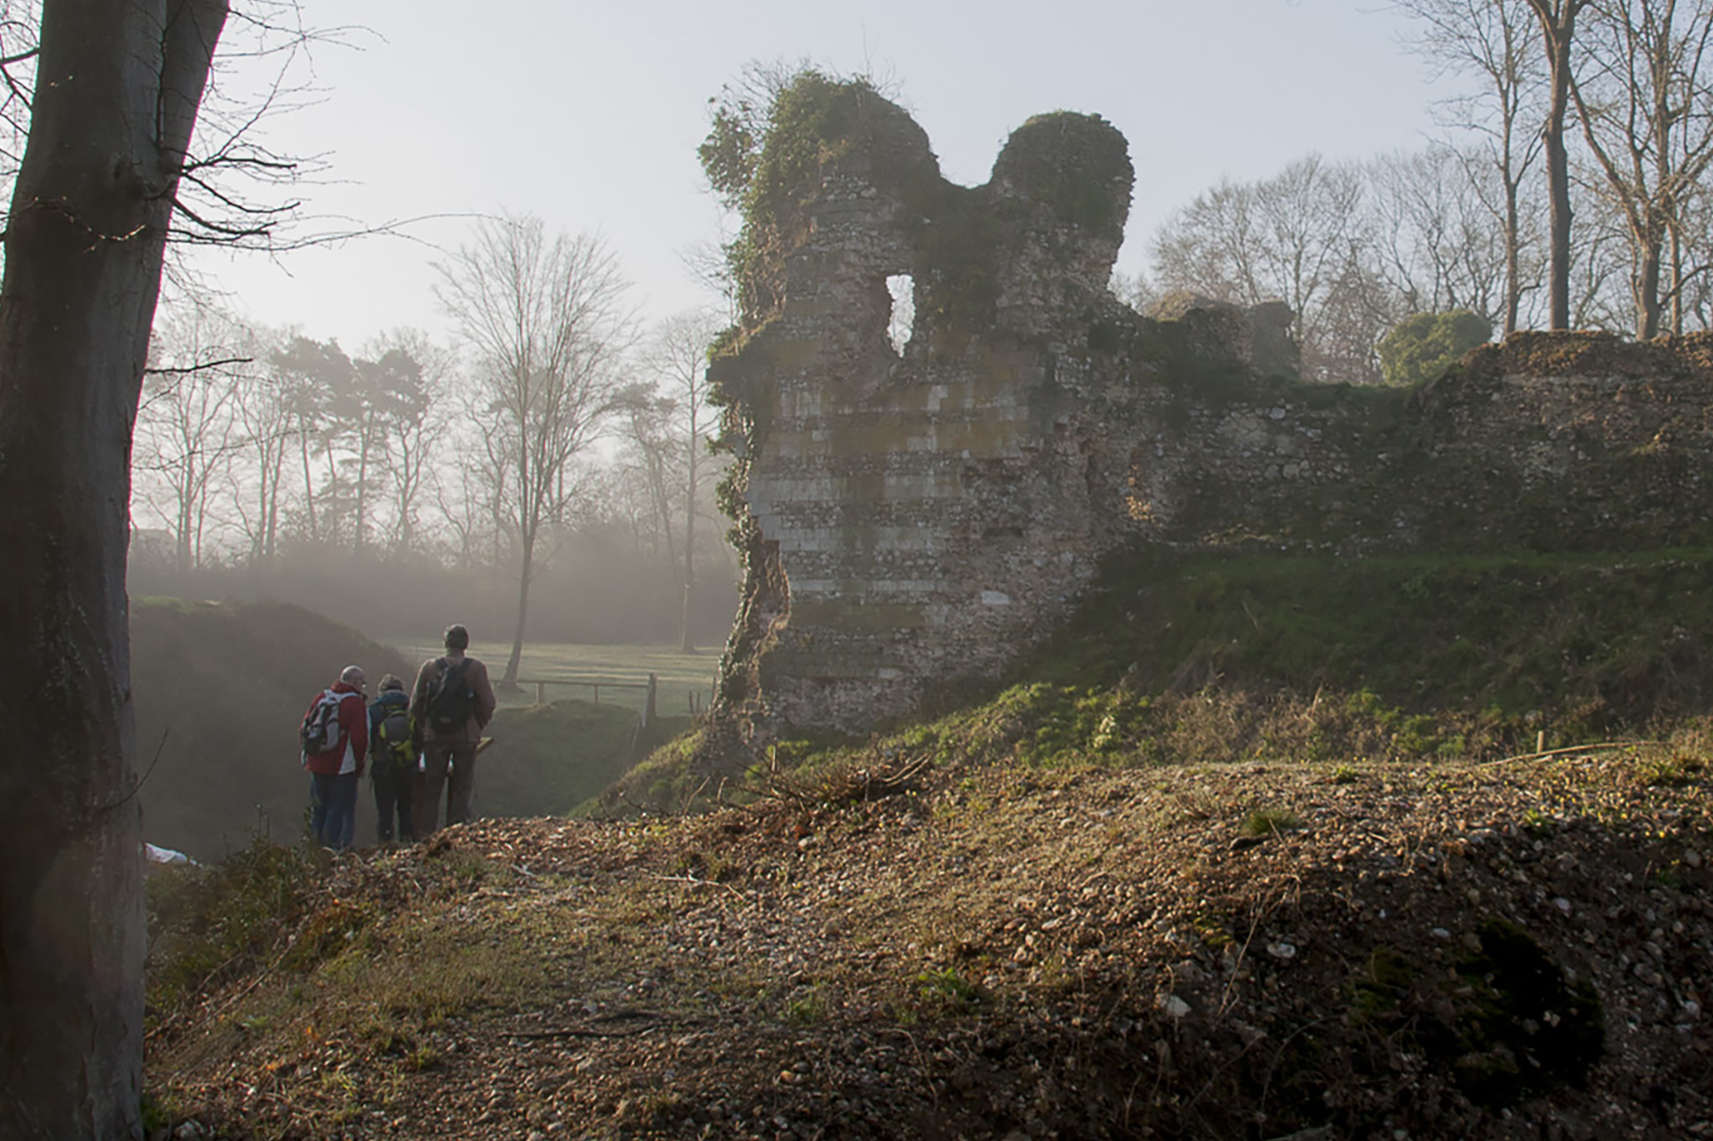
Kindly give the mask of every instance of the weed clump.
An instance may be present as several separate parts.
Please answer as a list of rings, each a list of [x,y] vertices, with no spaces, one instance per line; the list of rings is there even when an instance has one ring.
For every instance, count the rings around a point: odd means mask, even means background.
[[[147,1002],[148,1021],[153,1025],[189,998],[222,981],[257,968],[259,962],[304,915],[314,882],[329,856],[317,849],[283,846],[260,838],[213,867],[169,868],[151,877],[146,884],[150,942]]]
[[[1302,821],[1290,811],[1282,809],[1259,809],[1246,816],[1240,827],[1241,834],[1249,837],[1264,838],[1303,828]]]

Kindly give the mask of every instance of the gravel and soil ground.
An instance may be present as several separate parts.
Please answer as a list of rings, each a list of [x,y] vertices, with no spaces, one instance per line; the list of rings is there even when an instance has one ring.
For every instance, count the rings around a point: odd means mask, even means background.
[[[692,817],[622,821],[496,820],[451,828],[414,847],[347,854],[296,853],[269,883],[271,904],[215,920],[198,872],[153,893],[184,905],[157,923],[147,1077],[155,1136],[250,1138],[1145,1138],[1368,1138],[1713,1138],[1713,1037],[1704,1007],[1713,983],[1713,834],[1703,762],[1657,748],[1596,750],[1501,764],[1040,769],[1014,765],[866,773],[835,798],[794,795]],[[222,922],[227,951],[205,950]]]

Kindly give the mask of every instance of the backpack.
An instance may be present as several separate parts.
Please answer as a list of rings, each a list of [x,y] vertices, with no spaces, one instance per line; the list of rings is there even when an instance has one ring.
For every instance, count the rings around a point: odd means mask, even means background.
[[[469,659],[461,659],[457,664],[448,665],[443,657],[441,673],[429,683],[426,693],[426,709],[429,725],[433,732],[443,735],[462,731],[474,712],[473,696],[465,680]]]
[[[389,711],[379,724],[378,731],[380,739],[385,745],[387,757],[401,766],[409,766],[414,759],[415,748],[412,739],[412,723],[407,707],[402,705]]]
[[[334,751],[343,743],[344,737],[339,718],[339,711],[344,696],[329,689],[323,692],[306,714],[300,729],[300,742],[305,758]]]

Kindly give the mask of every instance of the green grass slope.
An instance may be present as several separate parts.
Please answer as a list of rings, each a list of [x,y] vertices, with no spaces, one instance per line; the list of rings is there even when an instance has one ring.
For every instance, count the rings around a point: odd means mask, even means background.
[[[1527,751],[1641,735],[1660,737],[1706,722],[1713,703],[1713,550],[1685,549],[1619,554],[1349,559],[1273,552],[1151,550],[1112,558],[1072,621],[996,686],[933,695],[929,715],[869,741],[803,740],[778,742],[771,757],[781,768],[867,767],[899,756],[935,764],[1016,759],[1037,765],[1095,763],[1111,767],[1253,760],[1318,761],[1490,759]],[[689,742],[658,751],[609,791],[607,801],[675,810],[708,785],[707,762]]]
[[[1705,713],[1713,704],[1713,591],[1713,550],[1671,550],[1618,555],[1345,559],[1305,556],[1155,553],[1114,560],[1074,623],[1024,667],[1029,678],[1094,688],[1121,683],[1140,693],[1185,692],[1204,687],[1370,690],[1390,704],[1415,711],[1488,708],[1506,715],[1577,710],[1583,718],[1608,725],[1643,724],[1655,717]]]
[[[563,815],[596,798],[602,790],[624,773],[631,763],[638,722],[636,712],[616,704],[568,700],[540,705],[501,707],[488,731],[496,743],[478,761],[476,807],[482,816],[528,816]]]

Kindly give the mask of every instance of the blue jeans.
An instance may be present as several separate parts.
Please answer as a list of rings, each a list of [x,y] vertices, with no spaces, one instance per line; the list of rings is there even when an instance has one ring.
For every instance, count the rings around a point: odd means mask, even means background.
[[[332,775],[311,773],[311,810],[310,829],[316,840],[326,847],[342,850],[350,847],[354,837],[355,817],[359,775],[354,772]]]

